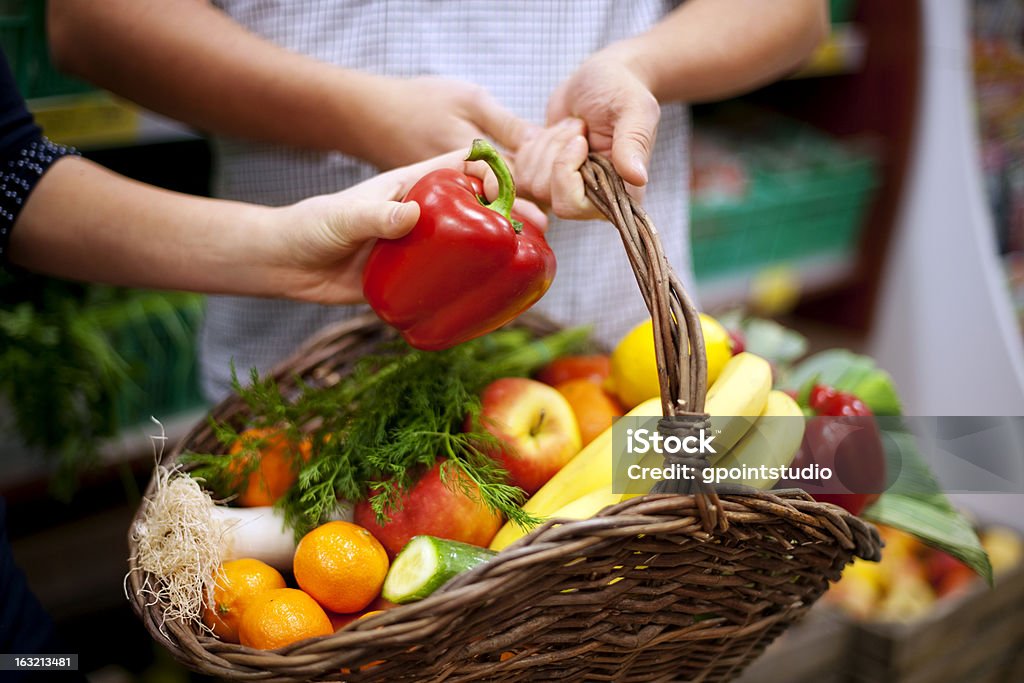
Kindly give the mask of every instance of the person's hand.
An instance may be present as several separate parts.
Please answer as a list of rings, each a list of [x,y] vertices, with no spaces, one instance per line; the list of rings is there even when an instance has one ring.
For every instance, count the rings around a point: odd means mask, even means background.
[[[275,281],[274,290],[289,298],[328,304],[354,303],[362,301],[362,271],[374,240],[399,238],[409,232],[419,219],[419,206],[413,202],[403,203],[399,201],[418,180],[431,171],[442,168],[451,168],[485,179],[485,193],[492,199],[496,185],[485,162],[465,162],[467,151],[463,149],[384,173],[338,193],[314,197],[276,210],[270,227],[272,248],[268,250],[269,274]],[[546,214],[530,201],[518,199],[513,210],[524,219],[544,230],[547,225]]]
[[[589,151],[608,156],[634,196],[640,199],[648,178],[648,166],[654,145],[660,114],[660,106],[638,69],[634,68],[626,51],[616,45],[592,56],[552,93],[548,103],[547,124],[553,126],[573,117],[580,119],[584,125]],[[516,169],[521,182],[534,200],[551,206],[556,215],[565,218],[591,218],[599,214],[583,194],[583,178],[577,171],[586,156],[576,134],[568,129],[555,127],[535,135],[521,145],[516,155]],[[556,150],[542,149],[554,145]]]
[[[439,77],[427,76],[406,79],[374,76],[370,83],[366,102],[372,102],[374,110],[361,117],[365,129],[364,144],[357,151],[358,156],[384,170],[418,162],[452,150],[469,148],[474,138],[486,138],[509,151],[517,149],[530,125],[507,110],[485,88],[473,84]]]
[[[580,118],[564,118],[554,126],[534,131],[515,156],[515,168],[519,192],[550,208],[558,217],[579,219],[599,217],[599,212],[585,196],[583,179],[579,169],[586,159],[589,151],[585,125]]]

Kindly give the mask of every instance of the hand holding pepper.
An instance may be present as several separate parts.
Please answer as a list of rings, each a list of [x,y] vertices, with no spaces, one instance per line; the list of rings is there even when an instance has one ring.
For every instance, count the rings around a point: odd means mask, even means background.
[[[516,189],[509,169],[492,145],[482,140],[475,140],[467,161],[484,160],[498,178],[498,195],[494,201],[485,204],[479,179],[451,169],[434,170],[414,185],[403,200],[420,205],[420,219],[410,232],[399,239],[378,241],[371,252],[362,277],[365,299],[384,321],[397,328],[412,346],[426,350],[442,350],[504,326],[535,303],[547,290],[555,275],[555,258],[540,229],[511,215]]]

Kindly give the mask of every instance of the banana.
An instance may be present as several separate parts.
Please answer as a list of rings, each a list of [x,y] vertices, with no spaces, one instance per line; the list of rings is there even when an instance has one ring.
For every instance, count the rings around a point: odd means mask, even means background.
[[[563,518],[573,520],[582,520],[592,517],[605,507],[621,502],[622,495],[613,493],[610,485],[591,492],[567,504],[552,514],[550,518],[555,519]]]
[[[716,453],[708,459],[713,464],[722,459],[741,439],[749,430],[764,410],[772,383],[771,365],[764,359],[747,351],[730,358],[716,382],[708,390],[704,408],[711,417],[711,432],[715,435],[714,446]],[[650,453],[643,456],[639,462],[642,467],[661,467],[663,460],[662,454]]]
[[[610,483],[569,502],[552,513],[548,518],[555,519],[581,520],[590,518],[605,507],[621,502],[623,495],[612,493],[612,487]],[[526,534],[527,532],[514,525],[506,525],[511,527],[511,531],[498,534],[490,544],[490,550],[500,551]]]
[[[522,506],[525,511],[540,517],[547,518],[568,503],[602,487],[611,486],[613,449],[612,428],[609,427],[584,448],[560,470]],[[502,527],[492,541],[491,547],[504,547],[522,534],[517,526],[509,522]],[[654,398],[642,403],[628,413],[626,417],[655,416],[662,414],[660,398]]]
[[[731,468],[738,467],[757,468],[763,465],[769,468],[785,468],[791,464],[801,444],[805,426],[804,416],[798,404],[788,395],[780,391],[771,391],[768,395],[765,409],[752,428],[733,449],[714,465],[718,468]],[[744,484],[762,490],[771,489],[777,482],[779,477],[722,479],[733,483]]]
[[[766,405],[772,384],[772,373],[770,364],[765,359],[748,352],[743,352],[730,359],[717,380],[708,391],[705,403],[705,410],[711,417],[711,427],[716,436],[714,445],[717,453],[711,460],[720,459],[733,448],[750,429],[757,417],[761,415]]]

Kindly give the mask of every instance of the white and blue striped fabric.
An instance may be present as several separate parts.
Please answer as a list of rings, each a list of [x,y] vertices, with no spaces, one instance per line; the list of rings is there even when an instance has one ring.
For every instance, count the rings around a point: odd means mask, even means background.
[[[338,65],[391,76],[439,75],[483,85],[505,106],[525,119],[542,124],[548,96],[587,56],[614,41],[646,31],[677,4],[666,0],[523,0],[512,3],[476,0],[216,0],[215,4],[249,30],[287,48]],[[558,258],[558,273],[552,288],[535,309],[565,324],[593,324],[598,338],[612,343],[647,313],[616,231],[608,223],[553,221],[547,234]],[[243,377],[249,367],[268,368],[294,350],[307,337],[326,325],[365,309],[230,297],[210,297],[200,342],[203,389],[210,401],[223,397],[229,389],[229,362],[233,359]],[[221,197],[270,205],[285,205],[314,194],[336,192],[373,175],[373,167],[340,153],[312,152],[275,145],[217,139],[215,193]],[[685,105],[664,105],[644,204],[662,236],[670,262],[689,281],[687,148],[688,117]]]

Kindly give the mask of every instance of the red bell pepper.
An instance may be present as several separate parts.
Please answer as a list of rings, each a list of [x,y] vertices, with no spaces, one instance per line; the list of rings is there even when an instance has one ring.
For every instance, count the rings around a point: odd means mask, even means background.
[[[809,405],[818,415],[829,416],[873,416],[872,412],[859,398],[852,394],[839,391],[828,385],[814,385],[809,396]]]
[[[790,467],[797,469],[816,464],[833,472],[833,481],[819,483],[802,481],[782,482],[779,487],[785,488],[793,486],[807,490],[817,501],[837,504],[857,516],[877,499],[886,486],[887,478],[885,450],[878,427],[870,409],[856,396],[827,385],[815,384],[807,396],[807,403],[817,416],[808,421],[801,446]]]
[[[475,140],[467,160],[485,160],[498,179],[498,198],[486,204],[479,179],[452,169],[440,169],[427,174],[410,189],[403,201],[416,201],[421,209],[419,221],[407,235],[394,240],[379,240],[372,249],[363,273],[363,292],[368,303],[384,321],[396,328],[411,345],[422,350],[441,350],[483,335],[511,321],[539,300],[552,283],[556,268],[555,256],[539,228],[512,218],[511,210],[515,197],[515,186],[510,171],[493,146],[482,140]]]

